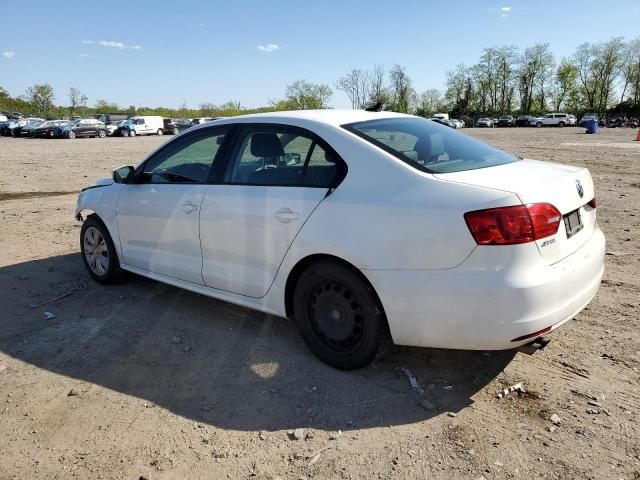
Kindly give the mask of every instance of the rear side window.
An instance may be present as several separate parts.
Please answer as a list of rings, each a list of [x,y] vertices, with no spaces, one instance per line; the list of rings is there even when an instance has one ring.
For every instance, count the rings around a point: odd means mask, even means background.
[[[489,167],[519,161],[518,157],[494,148],[483,142],[457,132],[450,128],[425,119],[407,117],[382,119],[343,125],[344,128],[386,151],[419,170],[431,173],[448,173]]]
[[[237,184],[269,186],[291,186],[322,187],[327,188],[334,185],[341,169],[337,159],[320,144],[317,138],[300,130],[284,126],[270,126],[264,128],[258,127],[246,129],[240,136],[236,150],[231,160],[227,177],[227,183]]]

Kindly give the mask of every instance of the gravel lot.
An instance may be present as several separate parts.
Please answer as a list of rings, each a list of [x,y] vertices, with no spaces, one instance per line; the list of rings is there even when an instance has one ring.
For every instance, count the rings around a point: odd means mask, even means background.
[[[493,353],[396,348],[370,367],[354,372],[338,372],[323,365],[308,352],[293,324],[138,277],[108,288],[90,281],[78,253],[79,224],[72,218],[77,191],[118,166],[135,163],[167,139],[163,137],[54,140],[0,138],[0,439],[0,478],[90,478],[117,479],[252,478],[263,479],[450,478],[640,478],[640,293],[640,145],[631,129],[603,129],[598,135],[586,136],[580,128],[556,129],[470,129],[464,132],[522,156],[590,167],[597,187],[599,222],[608,239],[607,271],[596,300],[573,321],[552,335],[550,346],[533,356],[504,352]],[[427,402],[420,402],[403,368],[408,369],[426,391]],[[526,391],[496,399],[497,390],[521,381]],[[43,306],[30,307],[70,292],[68,296]],[[45,310],[57,316],[45,320]]]

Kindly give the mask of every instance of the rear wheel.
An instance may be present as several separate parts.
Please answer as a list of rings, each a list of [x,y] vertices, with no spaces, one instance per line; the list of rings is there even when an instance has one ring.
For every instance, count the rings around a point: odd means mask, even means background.
[[[98,217],[94,215],[90,215],[83,223],[80,234],[80,245],[84,264],[92,278],[98,282],[104,284],[109,284],[114,283],[120,280],[122,275],[116,250],[112,240],[106,227]]]
[[[386,320],[380,304],[372,288],[357,272],[337,262],[325,261],[313,264],[304,271],[298,280],[294,295],[293,307],[295,319],[304,341],[312,352],[324,362],[335,368],[348,370],[360,368],[370,363],[376,357],[386,326]]]
[[[132,129],[132,130],[129,131],[129,136],[131,137],[135,137],[136,135],[136,131]]]
[[[157,131],[157,135],[160,136],[162,136],[164,132],[163,131],[162,129],[158,129]]]

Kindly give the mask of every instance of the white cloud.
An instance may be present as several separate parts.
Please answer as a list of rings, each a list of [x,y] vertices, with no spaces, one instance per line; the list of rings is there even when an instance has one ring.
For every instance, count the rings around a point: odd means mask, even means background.
[[[5,59],[11,59],[15,56],[15,52],[13,51],[4,51],[3,54],[2,54]]]
[[[91,58],[91,55],[85,53],[81,53],[83,54],[78,55],[78,59],[84,59]]]
[[[138,50],[142,49],[142,46],[138,45],[128,45],[122,42],[101,40],[100,41],[88,40],[83,40],[82,43],[85,44],[97,44],[104,47],[113,48],[121,50],[127,49]]]
[[[501,6],[501,11],[504,12],[509,12],[511,11],[511,7],[509,6],[503,6],[502,8]]]
[[[273,43],[269,43],[269,44],[262,45],[258,45],[257,48],[259,50],[266,53],[271,53],[281,48],[280,47],[279,45]]]

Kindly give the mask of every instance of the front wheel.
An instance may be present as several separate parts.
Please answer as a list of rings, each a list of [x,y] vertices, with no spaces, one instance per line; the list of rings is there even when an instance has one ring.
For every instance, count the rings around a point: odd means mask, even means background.
[[[75,139],[76,137],[76,136],[75,132],[71,131],[69,131],[67,135],[69,139]]]
[[[562,128],[566,125],[565,124],[564,122],[559,122],[558,127]]]
[[[107,135],[106,131],[102,130],[101,129],[98,133],[99,138],[105,138]]]
[[[80,245],[84,264],[92,278],[98,282],[104,284],[109,284],[117,282],[121,277],[121,272],[115,247],[108,231],[104,224],[94,215],[90,215],[83,223],[80,233]]]
[[[136,135],[136,131],[132,129],[132,130],[129,131],[129,136],[131,137],[135,137]]]
[[[324,261],[313,264],[304,271],[298,280],[294,295],[293,307],[295,319],[302,336],[309,349],[321,360],[332,367],[343,370],[358,369],[368,364],[376,357],[386,326],[386,320],[381,306],[372,288],[357,272],[337,262]]]
[[[541,128],[542,127],[542,123],[541,122],[537,122],[536,125],[537,128]]]

